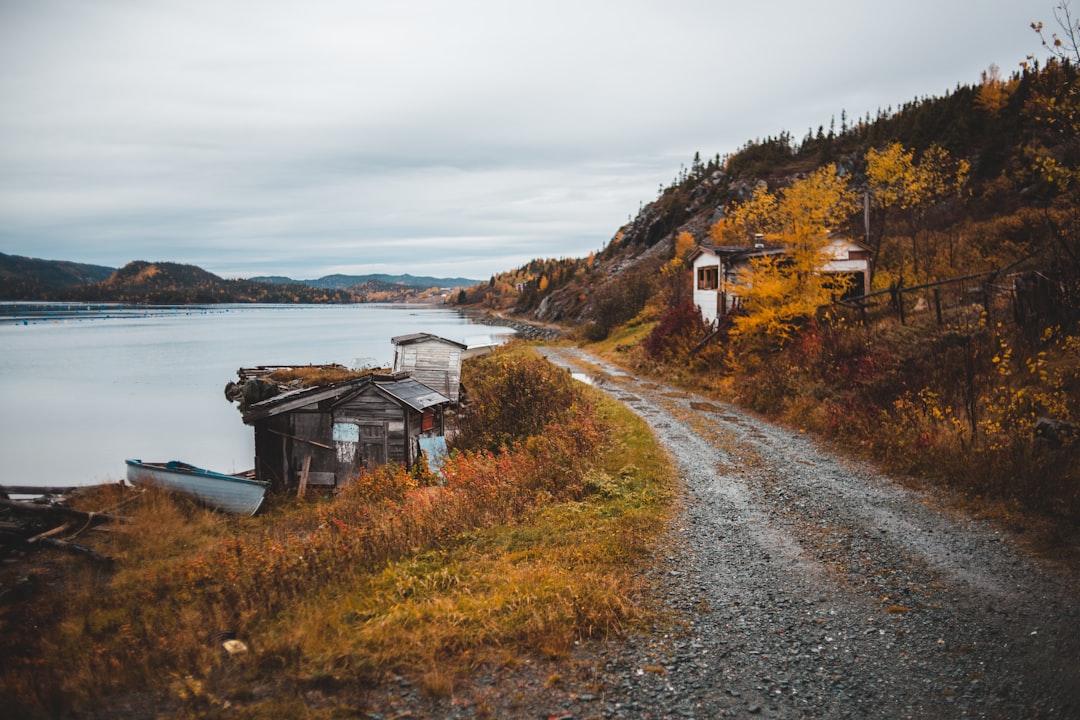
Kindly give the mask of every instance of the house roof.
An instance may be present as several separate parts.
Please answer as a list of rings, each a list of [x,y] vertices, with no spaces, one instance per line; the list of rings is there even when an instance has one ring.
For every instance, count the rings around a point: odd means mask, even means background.
[[[428,408],[452,402],[449,398],[435,391],[412,377],[408,377],[403,379],[390,382],[381,382],[377,381],[372,383],[375,388],[390,397],[418,411],[422,411]]]
[[[723,246],[703,244],[696,247],[689,257],[691,263],[698,257],[705,254],[712,254],[725,261],[729,264],[757,257],[765,257],[773,255],[780,255],[789,252],[789,248],[777,245],[733,246]],[[869,251],[869,247],[862,243],[840,235],[829,235],[830,244],[843,243]]]
[[[399,404],[421,411],[434,406],[451,403],[450,399],[405,374],[391,375],[371,375],[361,378],[331,385],[293,390],[251,405],[243,415],[244,424],[250,424],[266,418],[301,409],[327,401],[334,405],[338,404],[369,387],[373,387]]]
[[[467,349],[467,345],[461,343],[428,333],[421,332],[403,335],[391,338],[393,345],[405,345],[423,342],[435,341],[456,346],[462,349]]]
[[[781,246],[729,246],[699,245],[691,254],[689,258],[691,262],[701,255],[711,254],[728,261],[736,261],[753,257],[760,257],[786,253],[787,249]]]

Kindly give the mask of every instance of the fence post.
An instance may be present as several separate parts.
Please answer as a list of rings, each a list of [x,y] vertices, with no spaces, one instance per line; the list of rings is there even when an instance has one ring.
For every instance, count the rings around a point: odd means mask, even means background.
[[[943,323],[941,304],[940,292],[938,288],[934,288],[933,292],[934,296],[935,307],[937,320],[937,323],[940,327]]]
[[[901,278],[897,283],[890,286],[890,291],[893,303],[899,317],[901,324],[906,324],[903,303],[903,279]]]
[[[986,317],[987,324],[989,325],[991,318],[991,287],[996,278],[996,272],[993,272],[983,281],[982,286],[984,313]]]

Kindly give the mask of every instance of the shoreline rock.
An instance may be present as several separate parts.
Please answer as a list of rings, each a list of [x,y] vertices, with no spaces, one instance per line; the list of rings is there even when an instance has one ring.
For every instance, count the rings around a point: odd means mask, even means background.
[[[508,327],[514,330],[520,338],[531,340],[551,341],[561,339],[566,336],[566,330],[548,325],[538,325],[521,320],[479,311],[459,309],[460,313],[475,323],[484,325]]]

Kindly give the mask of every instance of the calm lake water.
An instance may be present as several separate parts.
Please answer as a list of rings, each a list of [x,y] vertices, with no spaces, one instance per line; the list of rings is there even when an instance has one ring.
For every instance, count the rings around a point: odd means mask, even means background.
[[[389,305],[241,305],[142,309],[112,306],[0,304],[0,484],[65,485],[115,481],[125,477],[125,458],[159,461],[177,459],[221,472],[239,472],[253,467],[253,430],[243,424],[236,406],[224,399],[224,385],[236,377],[237,368],[260,365],[338,363],[351,367],[390,366],[393,356],[392,336],[424,331],[474,346],[502,341],[511,330],[473,324],[453,311],[441,307]]]

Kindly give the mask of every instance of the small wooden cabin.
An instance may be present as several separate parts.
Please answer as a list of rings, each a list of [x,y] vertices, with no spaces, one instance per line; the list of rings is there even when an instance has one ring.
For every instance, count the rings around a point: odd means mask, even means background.
[[[348,484],[363,467],[371,468],[393,462],[412,467],[419,458],[421,437],[441,436],[444,431],[442,409],[450,403],[449,398],[404,374],[370,375],[360,379],[327,386],[294,390],[248,406],[242,420],[255,428],[255,470],[257,479],[270,482],[275,489],[297,485],[306,468],[306,484],[314,486],[339,486]]]
[[[462,354],[468,347],[464,344],[427,333],[415,333],[391,338],[395,348],[393,369],[394,373],[408,373],[424,384],[449,398],[453,403],[457,403],[459,399]]]
[[[727,246],[699,245],[690,256],[693,269],[693,282],[694,300],[707,324],[715,323],[718,318],[741,306],[744,287],[742,273],[754,259],[770,256],[785,256],[789,251],[786,247],[759,245],[753,246]],[[869,292],[870,249],[860,243],[841,237],[831,238],[823,254],[824,262],[819,272],[846,276],[849,280],[846,296],[858,296]]]

